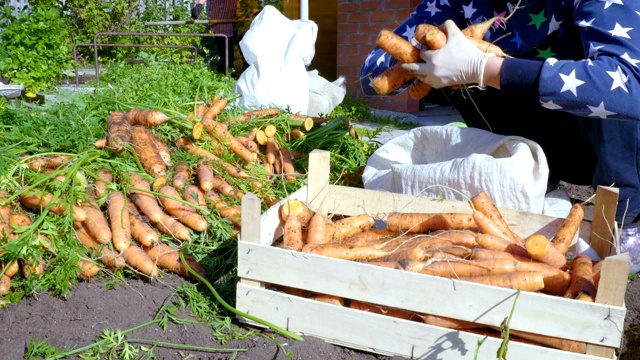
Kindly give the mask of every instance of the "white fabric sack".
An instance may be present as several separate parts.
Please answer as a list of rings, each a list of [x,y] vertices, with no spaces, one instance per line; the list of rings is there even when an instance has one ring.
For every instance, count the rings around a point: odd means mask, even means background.
[[[307,113],[309,101],[309,77],[307,73],[307,68],[315,54],[315,43],[317,36],[317,24],[309,20],[291,20],[287,18],[271,5],[267,5],[262,10],[253,20],[249,29],[245,34],[239,44],[242,52],[249,66],[241,75],[235,85],[234,91],[242,96],[238,99],[238,106],[247,109],[255,109],[276,106],[284,108],[289,108],[292,113]]]
[[[309,106],[306,115],[310,116],[319,117],[329,115],[333,110],[337,106],[343,101],[346,94],[346,89],[345,78],[341,76],[333,82],[330,82],[321,76],[319,74],[317,70],[308,71],[309,81]]]
[[[464,201],[484,190],[497,207],[507,208],[536,213],[542,213],[545,203],[545,194],[547,185],[548,167],[545,155],[537,143],[521,137],[497,135],[480,129],[449,126],[423,126],[412,130],[387,142],[375,151],[369,159],[363,174],[364,188],[427,197],[441,197],[452,200]]]

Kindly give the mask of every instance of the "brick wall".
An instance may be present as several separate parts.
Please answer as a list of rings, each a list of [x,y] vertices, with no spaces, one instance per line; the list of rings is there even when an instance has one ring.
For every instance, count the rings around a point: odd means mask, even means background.
[[[337,73],[346,77],[348,93],[364,99],[372,107],[379,109],[406,112],[417,112],[419,108],[419,101],[409,98],[407,91],[395,96],[365,96],[361,89],[359,80],[361,67],[368,54],[375,45],[376,38],[381,29],[394,29],[402,23],[421,2],[420,0],[338,0],[338,4]]]

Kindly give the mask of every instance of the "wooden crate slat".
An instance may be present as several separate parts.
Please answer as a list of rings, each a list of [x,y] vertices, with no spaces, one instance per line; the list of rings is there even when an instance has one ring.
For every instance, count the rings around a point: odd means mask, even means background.
[[[484,336],[452,330],[342,307],[239,284],[238,291],[246,295],[239,298],[236,307],[240,310],[261,318],[268,318],[270,322],[294,332],[320,338],[339,345],[385,355],[396,355],[417,359],[463,360],[474,359],[477,342]],[[513,359],[595,360],[602,360],[603,358],[558,350],[511,341],[508,345],[508,358]],[[496,352],[502,340],[494,338],[487,338],[479,349],[479,359],[496,359]],[[254,324],[253,322],[240,318],[244,322]]]
[[[365,264],[241,242],[239,246],[238,275],[250,279],[345,297],[419,312],[445,316],[491,325],[498,326],[510,312],[516,292],[512,290],[369,265]],[[625,313],[624,308],[584,302],[543,294],[521,292],[511,327],[518,330],[596,343],[616,347],[620,344]]]

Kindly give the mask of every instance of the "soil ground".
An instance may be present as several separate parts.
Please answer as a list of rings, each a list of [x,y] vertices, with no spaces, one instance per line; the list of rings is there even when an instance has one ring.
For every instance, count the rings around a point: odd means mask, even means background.
[[[0,343],[0,359],[26,359],[26,349],[32,338],[35,342],[45,340],[62,351],[93,344],[105,329],[116,330],[126,330],[152,320],[164,303],[171,300],[172,291],[185,280],[177,276],[169,274],[152,282],[132,281],[107,289],[104,280],[81,282],[68,298],[53,297],[45,293],[25,298],[21,304],[10,305],[0,309],[0,331],[4,334]],[[312,337],[305,337],[305,341],[296,341],[278,336],[277,341],[284,346],[279,347],[272,341],[258,335],[221,344],[216,341],[209,330],[197,324],[177,325],[170,322],[165,331],[158,325],[148,326],[127,335],[127,339],[138,339],[225,349],[219,352],[209,352],[179,349],[171,346],[165,346],[154,349],[154,354],[163,359],[236,359],[255,360],[296,359],[312,360],[339,359],[362,360],[399,360],[404,358],[384,356],[334,345]],[[618,355],[621,360],[640,360],[640,279],[633,278],[628,284],[625,300],[626,311],[624,340]],[[573,198],[587,198],[590,194],[588,189],[568,186],[568,191]],[[233,325],[245,330],[253,329],[264,335],[272,335],[271,331],[263,331],[259,328],[251,327],[234,320]],[[143,341],[132,344],[141,345]],[[187,312],[181,316],[190,316]]]

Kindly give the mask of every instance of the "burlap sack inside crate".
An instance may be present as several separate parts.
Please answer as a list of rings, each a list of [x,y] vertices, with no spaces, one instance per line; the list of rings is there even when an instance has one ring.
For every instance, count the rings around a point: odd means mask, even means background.
[[[428,197],[441,197],[452,200],[466,201],[481,191],[485,191],[497,206],[535,213],[543,213],[549,171],[545,155],[537,143],[521,137],[498,135],[479,129],[450,126],[424,126],[409,131],[386,142],[371,156],[363,173],[364,188]]]

